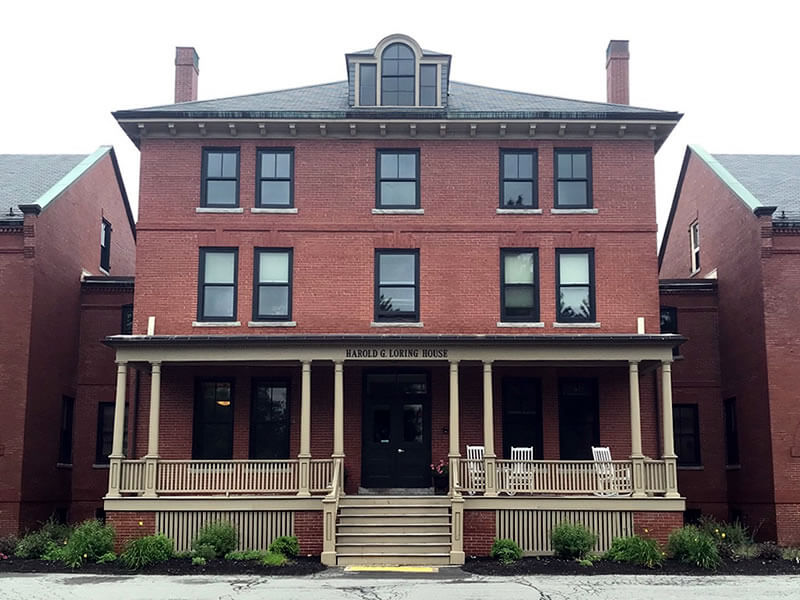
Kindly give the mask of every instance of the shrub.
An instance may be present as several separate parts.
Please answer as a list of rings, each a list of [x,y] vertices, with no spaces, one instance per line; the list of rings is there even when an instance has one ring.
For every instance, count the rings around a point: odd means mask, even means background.
[[[17,546],[20,540],[14,535],[7,535],[0,537],[0,554],[10,556],[14,554]]]
[[[222,557],[235,549],[237,541],[237,534],[235,528],[230,524],[226,522],[214,522],[203,527],[199,532],[197,537],[194,541],[193,546],[200,545],[210,545],[214,550],[214,555],[210,558]]]
[[[765,560],[780,560],[783,556],[783,551],[775,542],[765,542],[758,545],[759,552],[758,553],[758,558]]]
[[[195,566],[202,566],[206,565],[207,561],[204,557],[200,556],[196,556],[191,559],[191,564]]]
[[[280,553],[269,551],[260,559],[260,563],[264,566],[270,566],[274,567],[281,566],[285,565],[288,561],[287,557]]]
[[[749,543],[747,544],[741,544],[727,548],[726,557],[734,561],[737,561],[745,559],[754,559],[758,558],[761,550],[758,544]]]
[[[575,523],[563,522],[554,528],[551,533],[551,542],[556,556],[569,559],[581,559],[586,557],[593,548],[597,541],[597,536],[580,523]]]
[[[40,531],[28,533],[19,540],[14,551],[14,555],[23,559],[38,559],[42,557],[48,549],[48,545],[53,543],[46,534]]]
[[[66,544],[59,550],[62,562],[73,569],[79,567],[85,562],[95,562],[106,553],[113,551],[114,531],[110,525],[105,525],[96,520],[87,520],[77,526],[70,536]]]
[[[43,523],[39,531],[48,537],[54,543],[63,545],[69,538],[73,531],[72,526],[58,522],[52,517]]]
[[[652,568],[659,567],[663,564],[664,554],[656,540],[640,537],[642,536],[634,535],[629,537],[615,538],[612,542],[611,546],[604,556],[604,558],[615,562],[628,563]]]
[[[669,535],[668,551],[674,558],[684,563],[694,565],[706,569],[716,569],[722,563],[715,540],[692,525],[688,525],[674,531]]]
[[[207,561],[216,558],[217,554],[215,549],[212,545],[205,543],[199,543],[195,545],[192,554],[193,559],[198,557],[202,558]]]
[[[698,529],[712,538],[716,542],[718,546],[726,546],[730,547],[753,543],[753,540],[747,528],[738,521],[731,523],[716,520],[712,517],[704,515],[700,517],[697,525]]]
[[[180,552],[176,552],[173,556],[178,559],[188,560],[192,559],[195,555],[193,551],[182,551]]]
[[[281,554],[288,558],[295,557],[298,555],[300,550],[298,540],[296,536],[280,536],[275,538],[269,546],[269,551],[272,552]]]
[[[259,560],[263,558],[267,553],[266,551],[250,550],[246,551],[238,551],[230,552],[223,557],[227,560],[240,561],[244,561]]]
[[[490,553],[490,557],[495,559],[504,564],[510,564],[522,558],[522,551],[517,543],[513,539],[500,538],[496,538],[493,543]]]
[[[140,538],[133,540],[126,546],[125,550],[120,557],[121,562],[128,568],[133,569],[139,569],[149,565],[165,561],[172,557],[174,548],[173,541],[168,537],[162,534],[157,534]]]
[[[64,561],[65,557],[64,544],[59,545],[51,541],[47,545],[46,549],[40,558],[46,561],[57,562]]]
[[[115,562],[117,559],[117,555],[113,552],[107,552],[98,558],[97,561],[98,564],[102,564]]]
[[[792,561],[796,563],[800,563],[800,547],[788,547],[783,549],[782,554],[782,559]]]

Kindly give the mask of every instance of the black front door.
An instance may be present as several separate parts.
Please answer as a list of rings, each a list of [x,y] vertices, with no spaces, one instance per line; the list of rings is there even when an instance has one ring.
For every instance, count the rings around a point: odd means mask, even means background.
[[[362,461],[362,486],[369,488],[400,488],[429,487],[431,483],[430,468],[431,451],[430,432],[430,400],[428,374],[423,372],[399,371],[382,371],[365,373],[363,402],[364,408]]]
[[[563,379],[559,381],[559,416],[560,460],[592,460],[591,446],[600,446],[599,433],[599,413],[597,387],[597,380],[585,378],[577,379]]]

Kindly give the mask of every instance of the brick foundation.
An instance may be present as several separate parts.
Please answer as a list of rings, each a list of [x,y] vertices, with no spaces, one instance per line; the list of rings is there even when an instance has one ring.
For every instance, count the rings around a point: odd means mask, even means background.
[[[494,539],[496,536],[496,512],[492,510],[472,510],[464,512],[464,551],[467,556],[488,556]]]
[[[684,520],[682,512],[651,512],[634,512],[634,532],[638,535],[654,539],[662,545],[666,545],[670,532],[683,526]]]
[[[155,512],[138,512],[116,511],[114,512],[108,512],[106,516],[106,522],[114,527],[115,531],[115,551],[120,552],[129,541],[142,537],[155,534]]]
[[[299,542],[301,554],[317,556],[322,553],[323,541],[323,515],[322,511],[298,511],[294,513],[294,533]]]

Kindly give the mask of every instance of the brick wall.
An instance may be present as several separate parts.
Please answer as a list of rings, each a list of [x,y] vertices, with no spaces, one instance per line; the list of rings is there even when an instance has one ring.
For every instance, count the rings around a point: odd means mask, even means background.
[[[139,512],[111,511],[106,514],[106,522],[114,527],[115,533],[115,552],[119,553],[129,541],[142,537],[155,534],[155,512]]]
[[[322,553],[323,543],[323,515],[322,511],[296,511],[294,514],[294,532],[299,542],[301,555],[307,555],[317,556]]]
[[[674,530],[683,526],[684,522],[682,512],[634,512],[634,532],[638,535],[654,539],[664,546],[666,544],[670,533]]]
[[[466,556],[488,556],[494,539],[496,535],[496,512],[492,510],[466,510],[464,513],[464,551]]]

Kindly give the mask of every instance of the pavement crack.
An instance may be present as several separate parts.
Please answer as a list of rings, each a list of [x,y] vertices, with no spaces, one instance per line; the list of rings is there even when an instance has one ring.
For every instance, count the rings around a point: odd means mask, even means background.
[[[553,600],[551,596],[532,583],[531,581],[524,579],[513,579],[512,582],[519,585],[530,588],[536,591],[539,595],[539,600]]]

